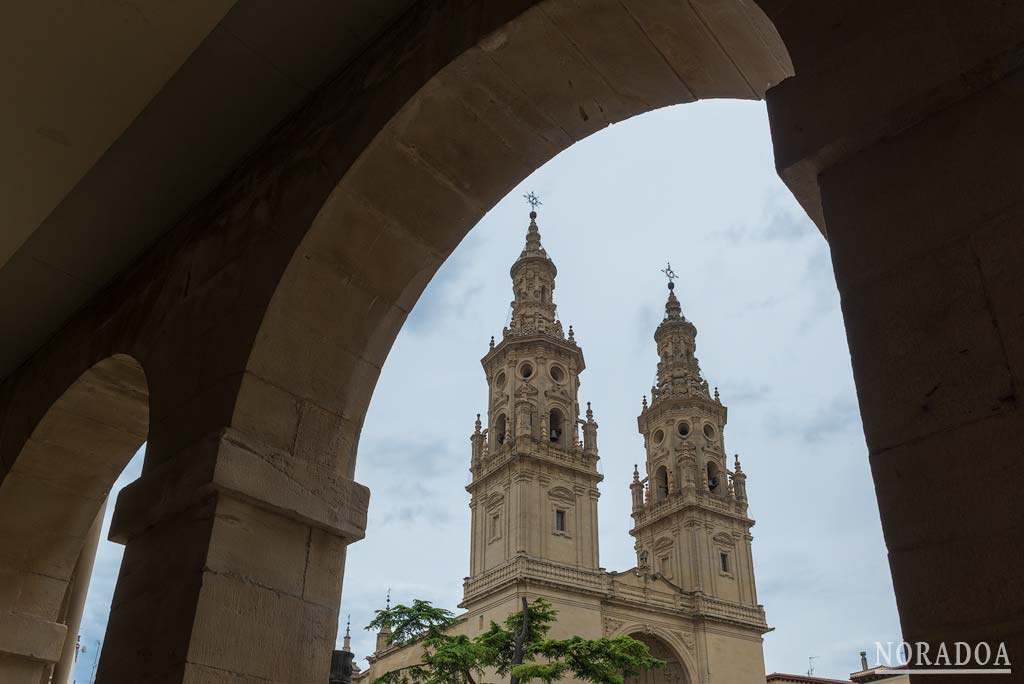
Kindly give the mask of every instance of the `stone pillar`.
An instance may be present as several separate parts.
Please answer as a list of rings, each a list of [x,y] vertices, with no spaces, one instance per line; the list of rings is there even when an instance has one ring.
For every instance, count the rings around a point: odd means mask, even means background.
[[[5,613],[0,620],[0,680],[6,684],[40,684],[40,681],[48,679],[48,674],[60,657],[61,647],[67,630],[64,625],[36,617],[28,614]]]
[[[1005,641],[1014,666],[1024,662],[1024,588],[1018,578],[1024,559],[1024,518],[1019,489],[1024,478],[1024,416],[1020,394],[1024,381],[1024,255],[1024,73],[1019,69],[993,79],[1000,62],[989,65],[983,80],[952,78],[957,90],[937,91],[947,98],[904,105],[891,133],[821,170],[818,177],[826,227],[841,300],[862,417],[903,630],[907,641]],[[942,37],[928,54],[955,49],[967,55],[966,46]],[[961,25],[969,20],[972,6],[962,6]],[[773,130],[787,127],[779,117],[773,117]],[[809,117],[832,118],[820,108]],[[833,79],[829,88],[837,92],[844,88]]]
[[[329,684],[350,684],[352,679],[354,654],[346,650],[335,650],[332,654],[329,680]]]
[[[336,634],[346,545],[363,537],[369,491],[344,476],[323,477],[314,483],[299,475],[297,459],[235,429],[225,428],[172,458],[159,461],[119,494],[111,528],[111,538],[126,545],[97,676],[101,684],[144,681],[205,682],[238,679],[295,683],[327,681]]]
[[[90,529],[84,546],[78,560],[69,588],[67,611],[64,620],[67,630],[60,659],[54,668],[52,684],[69,684],[72,680],[72,672],[77,654],[78,636],[99,543],[107,502],[104,500]]]

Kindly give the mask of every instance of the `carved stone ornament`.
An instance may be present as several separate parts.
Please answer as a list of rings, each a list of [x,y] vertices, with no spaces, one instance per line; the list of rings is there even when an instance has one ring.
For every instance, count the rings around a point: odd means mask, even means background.
[[[694,637],[693,633],[685,630],[682,630],[674,632],[686,647],[687,649],[692,651],[694,647],[695,643]]]
[[[604,632],[606,636],[610,636],[614,634],[622,627],[623,623],[622,621],[609,617],[604,617]]]

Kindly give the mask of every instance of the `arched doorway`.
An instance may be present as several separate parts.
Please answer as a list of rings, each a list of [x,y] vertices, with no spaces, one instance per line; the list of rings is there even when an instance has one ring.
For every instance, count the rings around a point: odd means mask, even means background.
[[[652,656],[666,663],[665,667],[645,670],[637,675],[625,679],[626,684],[689,684],[690,680],[682,663],[671,646],[659,637],[649,633],[634,633],[629,636],[647,645]]]

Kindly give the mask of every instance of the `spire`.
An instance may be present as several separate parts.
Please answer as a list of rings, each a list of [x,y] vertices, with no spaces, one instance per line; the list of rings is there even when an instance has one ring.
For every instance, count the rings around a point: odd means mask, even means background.
[[[711,396],[706,381],[703,379],[695,353],[697,329],[682,313],[681,305],[674,291],[675,285],[674,280],[678,278],[669,263],[662,271],[668,279],[668,295],[665,306],[665,316],[655,332],[655,338],[660,359],[658,366],[656,387],[651,390],[655,402],[673,395],[698,396],[710,400]]]
[[[536,223],[537,214],[536,208],[543,203],[536,194],[531,191],[523,196],[532,209],[529,213],[530,222],[527,233],[526,240],[526,244],[520,256],[520,259],[530,256],[540,256],[547,258],[546,252],[541,244],[540,233]]]
[[[633,479],[630,485],[632,504],[632,511],[634,516],[643,509],[644,500],[643,502],[644,489],[643,484],[640,478],[639,472],[636,463],[634,466]]]
[[[597,442],[597,433],[598,425],[594,418],[591,402],[587,402],[586,420],[583,424],[583,448],[585,452],[596,458],[598,449]]]
[[[665,321],[676,320],[686,320],[682,315],[680,303],[674,292],[674,284],[671,280],[668,284],[669,293],[665,308]]]
[[[537,216],[536,207],[542,203],[533,192],[524,196],[531,207],[529,214],[530,222],[527,231],[525,245],[519,257],[509,270],[513,283],[514,299],[512,303],[512,317],[505,336],[535,335],[539,334],[551,336],[564,341],[565,336],[558,318],[553,298],[557,269],[542,245],[540,232],[536,222]]]
[[[347,618],[345,634],[344,633],[343,645],[342,650],[351,653],[351,644],[350,629],[351,615],[349,614]]]
[[[738,454],[736,453],[734,471],[732,477],[733,490],[734,496],[741,505],[746,506],[748,498],[747,494],[746,485],[747,476],[743,471],[741,467]]]
[[[681,320],[686,320],[681,311],[681,306],[674,292],[674,280],[678,278],[672,268],[670,263],[667,263],[666,268],[661,270],[668,280],[667,285],[669,292],[665,307],[665,322]]]
[[[529,212],[530,222],[527,233],[525,246],[520,255],[520,259],[530,256],[541,256],[547,258],[547,254],[541,243],[541,237],[536,221],[537,215],[536,211]]]
[[[392,632],[390,623],[390,619],[384,623],[377,635],[375,653],[379,654],[391,646],[391,636]],[[387,591],[386,602],[386,607],[385,611],[390,611],[390,587]]]

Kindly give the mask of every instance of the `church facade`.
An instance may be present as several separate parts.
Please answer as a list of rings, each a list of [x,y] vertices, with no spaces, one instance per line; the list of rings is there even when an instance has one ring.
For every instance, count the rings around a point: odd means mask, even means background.
[[[514,295],[512,319],[496,345],[493,337],[482,363],[489,389],[485,428],[479,414],[471,438],[471,504],[470,575],[465,579],[459,632],[474,634],[518,611],[521,597],[547,599],[559,613],[550,635],[555,638],[629,635],[648,644],[654,656],[666,661],[668,667],[640,675],[639,682],[764,684],[762,637],[768,630],[755,588],[746,482],[738,458],[730,470],[723,441],[728,411],[702,377],[695,351],[696,327],[684,317],[670,278],[664,318],[654,335],[660,360],[649,405],[645,396],[637,424],[646,447],[644,470],[634,468],[631,488],[635,567],[617,573],[600,567],[598,526],[599,474],[598,427],[589,403],[582,412],[578,394],[585,359],[571,327],[564,331],[553,298],[557,268],[542,246],[535,212],[531,212],[525,247],[511,268]],[[363,682],[417,661],[420,649],[391,647],[381,633]]]

